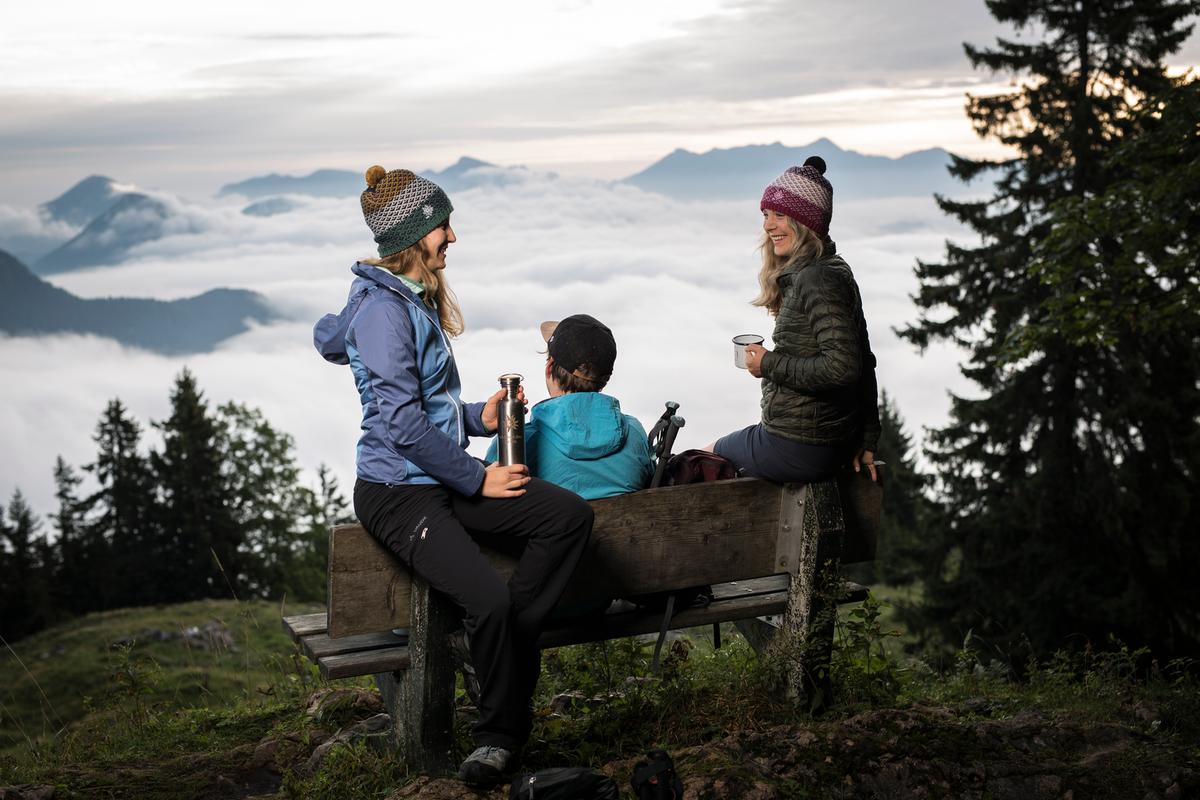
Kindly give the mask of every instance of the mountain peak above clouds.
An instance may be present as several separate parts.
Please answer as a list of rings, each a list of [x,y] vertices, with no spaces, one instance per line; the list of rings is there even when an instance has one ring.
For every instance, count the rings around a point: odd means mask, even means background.
[[[71,271],[87,267],[118,263],[134,246],[161,238],[173,212],[161,201],[136,191],[123,195],[105,211],[90,222],[76,237],[36,261],[35,268],[39,274],[51,274]]]
[[[122,197],[134,191],[134,187],[126,184],[121,184],[109,177],[98,175],[92,175],[79,182],[58,197],[39,206],[40,211],[48,220],[66,223],[76,227],[82,227],[112,207],[114,203]]]
[[[951,156],[944,150],[936,148],[911,153],[895,158],[862,154],[841,148],[826,137],[799,147],[786,146],[780,142],[710,150],[701,154],[679,148],[645,169],[622,180],[644,190],[686,200],[757,199],[765,186],[790,166],[801,164],[811,155],[820,156],[828,165],[826,176],[834,186],[835,197],[846,199],[905,196],[927,196],[935,192],[951,193],[963,187],[945,171]]]
[[[117,340],[123,344],[169,355],[209,352],[224,340],[248,330],[250,322],[267,323],[279,317],[261,295],[250,291],[218,288],[193,297],[170,301],[139,298],[83,299],[41,280],[16,258],[0,249],[0,332],[16,336],[31,337],[59,334],[89,334]]]

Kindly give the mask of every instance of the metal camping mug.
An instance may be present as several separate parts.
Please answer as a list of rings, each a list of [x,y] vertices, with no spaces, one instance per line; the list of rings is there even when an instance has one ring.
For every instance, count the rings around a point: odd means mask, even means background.
[[[514,373],[499,376],[499,381],[506,393],[499,403],[497,432],[498,442],[498,464],[506,466],[525,463],[524,430],[524,407],[518,398],[518,392],[521,386],[522,376]]]
[[[764,337],[754,334],[742,334],[732,338],[734,346],[734,363],[737,368],[747,369],[746,356],[746,346],[751,344],[760,345],[764,342]]]

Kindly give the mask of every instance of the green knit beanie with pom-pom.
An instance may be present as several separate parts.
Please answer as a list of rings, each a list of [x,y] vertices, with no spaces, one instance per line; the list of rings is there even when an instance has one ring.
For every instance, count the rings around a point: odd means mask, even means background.
[[[408,170],[386,170],[380,166],[372,166],[366,173],[367,188],[361,195],[361,203],[364,219],[374,235],[380,258],[397,253],[420,241],[425,235],[445,222],[454,209],[444,191],[434,183]]]

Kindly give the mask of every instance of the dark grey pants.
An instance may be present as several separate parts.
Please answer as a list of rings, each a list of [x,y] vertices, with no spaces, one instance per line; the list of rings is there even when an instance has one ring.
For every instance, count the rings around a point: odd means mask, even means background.
[[[854,454],[847,448],[807,444],[787,439],[770,432],[760,423],[729,434],[717,440],[714,446],[715,453],[733,462],[740,476],[756,477],[779,483],[796,482],[806,483],[825,480],[832,476],[841,464],[848,463]]]
[[[535,478],[521,497],[501,499],[463,496],[440,485],[383,485],[357,480],[354,492],[354,510],[367,531],[419,575],[463,609],[473,662],[480,685],[479,720],[473,731],[475,743],[518,750],[529,734],[529,705],[540,671],[540,654],[535,645],[546,616],[562,595],[586,546],[594,518],[590,505],[574,493]],[[506,583],[480,552],[479,541],[520,558],[511,578]]]

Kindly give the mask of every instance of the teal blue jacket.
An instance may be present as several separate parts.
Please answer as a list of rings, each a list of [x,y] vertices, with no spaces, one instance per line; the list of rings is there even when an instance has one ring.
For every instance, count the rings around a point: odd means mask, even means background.
[[[624,494],[648,487],[652,474],[651,457],[644,428],[636,418],[622,413],[617,399],[601,393],[581,392],[566,394],[540,402],[533,406],[525,427],[526,464],[532,475],[568,489],[589,500]],[[498,445],[494,439],[486,456],[489,462],[496,461]]]

